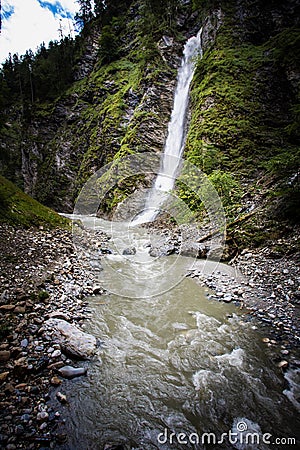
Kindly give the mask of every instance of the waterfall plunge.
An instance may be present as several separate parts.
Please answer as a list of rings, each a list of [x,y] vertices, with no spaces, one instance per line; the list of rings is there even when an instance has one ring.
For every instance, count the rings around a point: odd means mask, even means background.
[[[189,89],[193,76],[195,68],[195,57],[200,54],[202,57],[201,40],[202,28],[197,35],[190,38],[185,45],[181,65],[178,71],[177,82],[171,118],[168,127],[168,134],[162,158],[160,171],[150,192],[146,200],[144,209],[131,224],[132,226],[153,221],[159,212],[161,206],[168,197],[167,193],[173,189],[185,142],[185,126],[189,97]]]

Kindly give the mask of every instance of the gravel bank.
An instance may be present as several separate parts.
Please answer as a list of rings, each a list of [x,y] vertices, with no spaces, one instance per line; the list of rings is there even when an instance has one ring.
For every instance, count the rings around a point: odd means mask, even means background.
[[[0,264],[1,271],[0,280],[0,381],[1,385],[0,400],[1,405],[0,422],[0,448],[13,450],[17,448],[32,449],[47,447],[53,448],[68,438],[63,432],[64,410],[68,400],[64,394],[64,373],[70,376],[70,370],[59,372],[59,368],[67,366],[84,368],[74,374],[86,374],[87,363],[69,356],[58,340],[49,333],[43,332],[43,323],[47,320],[56,318],[69,323],[79,329],[90,314],[88,303],[84,300],[84,296],[102,293],[100,287],[96,285],[88,264],[84,264],[78,260],[74,251],[71,232],[60,230],[27,230],[15,229],[6,225],[1,225]],[[92,238],[104,244],[108,238],[98,231]]]
[[[0,264],[1,271],[0,280],[0,381],[1,385],[0,442],[1,448],[13,450],[19,448],[23,449],[54,448],[68,440],[64,428],[64,415],[68,400],[64,393],[65,378],[86,375],[89,363],[70,356],[61,342],[49,332],[45,332],[44,324],[52,320],[65,321],[80,330],[91,313],[88,303],[85,299],[86,295],[101,294],[102,290],[95,280],[89,264],[78,259],[74,250],[71,232],[62,230],[18,230],[6,225],[0,225]],[[299,270],[299,255],[293,251],[289,256],[274,252],[274,248],[266,247],[261,249],[245,250],[230,263],[231,267],[242,273],[243,277],[235,277],[221,270],[204,276],[200,266],[187,274],[210,289],[210,297],[218,301],[233,302],[245,308],[250,318],[255,315],[266,327],[265,344],[278,348],[278,363],[282,369],[300,366],[297,354],[299,342],[300,277]],[[87,241],[100,255],[107,252],[108,237],[99,231],[87,236]],[[166,235],[168,248],[173,247],[175,253],[180,251],[180,239],[165,228],[161,234]],[[101,269],[97,258],[97,267],[93,266],[93,271]],[[292,242],[281,244],[293,247]],[[295,236],[295,242],[300,236]]]

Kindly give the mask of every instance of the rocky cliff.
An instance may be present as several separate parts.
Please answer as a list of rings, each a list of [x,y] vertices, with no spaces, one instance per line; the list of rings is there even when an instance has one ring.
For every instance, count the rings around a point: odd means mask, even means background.
[[[103,165],[121,156],[135,152],[153,151],[161,152],[166,135],[171,110],[177,70],[184,41],[194,30],[189,27],[189,8],[184,8],[177,25],[176,37],[169,35],[164,35],[163,30],[155,33],[155,38],[141,36],[140,9],[138,2],[132,2],[131,6],[118,17],[114,17],[109,27],[109,39],[117,39],[118,56],[104,62],[101,56],[101,39],[103,39],[103,28],[96,21],[90,24],[89,29],[82,38],[82,54],[74,69],[74,83],[56,101],[45,103],[36,103],[32,105],[30,119],[25,122],[17,105],[13,105],[8,112],[8,119],[2,129],[2,149],[8,151],[10,158],[2,164],[2,173],[22,185],[25,191],[45,204],[59,210],[72,211],[76,194],[87,178]],[[124,186],[108,200],[107,208],[111,208],[121,199],[129,186]]]
[[[172,24],[161,27],[158,16],[150,27],[145,23],[144,2],[127,2],[123,9],[104,26],[99,20],[92,21],[85,29],[80,41],[81,51],[73,67],[73,83],[51,102],[34,102],[26,119],[18,101],[6,108],[6,120],[1,129],[1,147],[6,156],[1,165],[2,173],[23,187],[25,191],[43,203],[58,210],[71,211],[77,194],[84,183],[97,169],[120,156],[145,151],[162,152],[171,111],[177,69],[185,40],[203,27],[202,40],[204,55],[198,62],[192,88],[185,157],[205,172],[216,186],[223,200],[229,222],[236,223],[240,218],[257,210],[270,211],[290,220],[299,218],[299,205],[297,201],[299,190],[299,1],[249,1],[229,0],[225,2],[195,0],[191,2],[177,1],[172,11]],[[133,191],[132,180],[125,181],[107,196],[103,209],[108,211]],[[260,239],[259,225],[255,221],[243,228],[242,235],[235,235],[233,239],[249,244],[254,234],[258,244]],[[201,211],[201,206],[187,190],[180,188],[180,195],[193,209]]]

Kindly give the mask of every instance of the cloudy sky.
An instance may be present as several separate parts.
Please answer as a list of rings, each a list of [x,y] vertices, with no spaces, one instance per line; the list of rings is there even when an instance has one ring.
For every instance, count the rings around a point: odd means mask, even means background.
[[[60,27],[64,35],[74,35],[73,17],[78,10],[78,5],[75,0],[0,0],[2,4],[2,28],[0,36],[0,63],[4,61],[10,52],[13,53],[24,54],[26,50],[31,49],[35,52],[36,48],[43,42],[47,45],[50,40],[60,39]]]

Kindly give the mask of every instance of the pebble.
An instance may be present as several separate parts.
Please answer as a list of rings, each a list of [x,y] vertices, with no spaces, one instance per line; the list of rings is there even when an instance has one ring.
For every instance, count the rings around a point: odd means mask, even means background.
[[[42,411],[38,413],[37,416],[37,420],[39,421],[43,421],[48,420],[49,416],[49,415],[46,411]]]
[[[44,346],[43,345],[39,345],[35,347],[35,351],[36,351],[40,352],[44,350]]]
[[[55,359],[61,356],[61,354],[62,354],[60,350],[55,350],[51,355],[52,358]]]
[[[27,347],[29,343],[28,340],[29,339],[23,339],[21,342],[21,346],[25,348]]]
[[[77,367],[67,366],[65,366],[59,369],[58,370],[59,374],[65,378],[67,378],[71,379],[79,376],[86,375],[87,371],[87,368]]]
[[[66,403],[67,402],[67,398],[66,395],[62,394],[60,391],[56,393],[56,396],[58,400],[62,403]]]
[[[281,350],[281,354],[284,355],[289,355],[290,353],[290,351],[288,350]]]
[[[62,382],[62,380],[56,376],[55,376],[51,378],[50,383],[55,386],[57,386],[61,384]]]
[[[29,414],[23,414],[21,417],[21,421],[25,422],[29,422],[31,420],[32,416]]]
[[[5,362],[9,360],[11,355],[11,352],[8,350],[3,350],[1,351],[0,352],[0,360],[1,362]]]
[[[230,294],[225,294],[223,298],[223,301],[227,303],[232,301],[232,295]]]
[[[2,382],[6,380],[10,372],[8,371],[0,373],[0,382]]]
[[[15,309],[15,305],[11,304],[6,304],[8,305],[1,305],[0,308],[1,311],[11,311]]]
[[[279,362],[278,365],[279,368],[283,369],[287,368],[289,364],[288,361],[284,360],[283,360]]]

